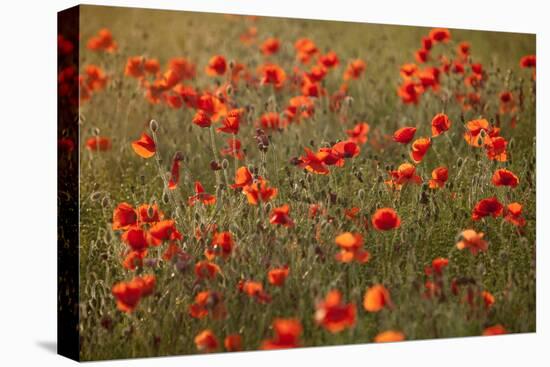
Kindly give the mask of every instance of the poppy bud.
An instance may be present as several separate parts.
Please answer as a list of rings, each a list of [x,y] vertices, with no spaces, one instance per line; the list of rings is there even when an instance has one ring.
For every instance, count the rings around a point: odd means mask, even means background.
[[[150,129],[154,134],[158,129],[158,122],[156,120],[152,119],[149,124]]]
[[[230,85],[229,84],[226,88],[226,92],[228,95],[232,95],[234,90],[233,91],[233,87]]]
[[[100,134],[100,129],[98,128],[93,128],[92,131],[92,135],[97,136],[101,135]]]
[[[101,202],[102,207],[105,208],[109,206],[110,202],[109,198],[106,196],[104,196]]]
[[[184,156],[182,152],[181,151],[177,151],[174,156],[174,160],[178,161],[182,161],[184,158]]]
[[[228,160],[226,159],[223,160],[221,165],[222,169],[226,170],[228,168],[229,164]]]
[[[165,192],[164,191],[162,198],[162,200],[164,204],[168,204],[169,202],[169,198],[167,193]]]
[[[229,63],[229,68],[232,69],[235,67],[235,62],[234,60],[230,60]]]
[[[96,201],[98,201],[101,197],[101,193],[99,192],[94,192],[90,195],[90,199],[95,202]]]
[[[211,170],[216,171],[220,170],[222,168],[220,164],[217,161],[213,160],[210,162],[210,166]]]

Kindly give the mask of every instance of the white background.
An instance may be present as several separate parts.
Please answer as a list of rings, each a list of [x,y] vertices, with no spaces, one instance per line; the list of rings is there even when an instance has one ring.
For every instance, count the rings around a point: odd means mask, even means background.
[[[3,1],[0,13],[0,219],[0,366],[63,366],[75,363],[55,355],[56,331],[56,12],[76,3],[69,1],[12,1]],[[537,246],[538,262],[537,301],[537,333],[489,338],[471,338],[385,344],[302,349],[282,352],[260,352],[109,362],[100,365],[173,366],[261,366],[308,365],[323,366],[356,365],[459,366],[472,365],[477,366],[548,365],[550,344],[549,276],[550,244],[546,209],[550,207],[548,188],[550,184],[548,162],[550,156],[548,103],[550,103],[548,70],[550,39],[546,1],[442,1],[363,1],[359,0],[315,1],[308,0],[238,1],[234,0],[134,1],[96,1],[101,4],[325,19],[537,33],[537,92],[538,96],[537,131]]]

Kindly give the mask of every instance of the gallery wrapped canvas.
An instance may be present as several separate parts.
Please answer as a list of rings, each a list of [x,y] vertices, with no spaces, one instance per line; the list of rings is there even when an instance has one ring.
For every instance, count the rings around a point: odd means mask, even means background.
[[[58,13],[58,353],[79,361],[278,349],[535,332],[535,134],[536,74],[535,35],[451,29],[93,6],[82,5]]]

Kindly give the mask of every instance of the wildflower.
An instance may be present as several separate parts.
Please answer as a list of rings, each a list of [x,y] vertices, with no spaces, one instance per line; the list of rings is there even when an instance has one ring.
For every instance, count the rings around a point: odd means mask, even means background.
[[[408,64],[403,64],[400,68],[400,74],[402,78],[406,80],[409,79],[415,75],[418,70],[418,66],[416,64],[412,63],[406,63]]]
[[[278,190],[277,188],[269,187],[267,181],[260,177],[254,182],[250,185],[248,185],[243,188],[243,192],[247,197],[248,203],[252,205],[256,205],[260,202],[267,202],[271,200],[277,196]]]
[[[253,183],[253,177],[251,173],[247,167],[243,166],[239,168],[238,168],[235,175],[235,184],[229,186],[234,189],[241,188],[241,189]]]
[[[224,346],[226,350],[226,351],[230,352],[241,351],[242,349],[242,338],[240,334],[236,333],[237,334],[232,334],[227,336],[224,340]]]
[[[391,171],[390,170],[391,180],[385,182],[387,185],[398,190],[405,184],[411,182],[409,183],[422,184],[422,178],[416,174],[416,167],[409,163],[404,163],[399,166],[397,170]]]
[[[421,48],[417,50],[414,55],[417,62],[421,64],[425,63],[428,61],[429,57],[429,50],[423,49],[425,48]]]
[[[446,42],[450,40],[451,39],[451,35],[449,30],[444,28],[435,28],[430,31],[429,36],[434,42]]]
[[[218,341],[215,335],[210,329],[206,329],[197,335],[194,340],[196,346],[199,351],[204,352],[210,352],[215,351],[218,347]]]
[[[341,293],[337,290],[332,290],[326,295],[325,299],[317,303],[315,317],[316,322],[327,330],[332,333],[338,333],[355,325],[356,317],[356,308],[353,303],[345,304],[343,302]]]
[[[430,267],[426,267],[425,269],[425,273],[427,276],[434,275],[441,276],[443,273],[443,269],[447,267],[450,261],[446,258],[438,257],[433,260]]]
[[[223,126],[221,128],[217,128],[216,131],[221,132],[232,134],[237,134],[239,130],[240,121],[244,113],[244,109],[233,109],[228,112],[225,118],[222,122]]]
[[[399,228],[401,224],[401,221],[394,209],[388,208],[382,208],[377,210],[374,214],[372,218],[372,223],[375,229],[381,231],[385,231],[393,229]]]
[[[366,311],[371,312],[378,312],[384,308],[392,308],[393,304],[390,297],[389,291],[381,284],[377,284],[367,289],[363,301],[363,306]]]
[[[192,120],[192,123],[198,126],[203,128],[207,128],[211,126],[212,122],[212,121],[208,113],[203,110],[197,110]]]
[[[260,124],[262,128],[267,129],[280,129],[286,127],[286,125],[285,121],[281,120],[279,114],[275,112],[265,112],[260,118],[259,124]]]
[[[219,266],[214,263],[207,261],[201,261],[195,264],[195,273],[198,279],[212,279],[216,277],[220,272],[221,274],[221,268],[220,270]]]
[[[318,53],[318,50],[315,44],[309,39],[305,38],[301,38],[295,42],[294,46],[297,52],[297,57],[302,63],[306,64],[310,61],[312,57]]]
[[[285,111],[285,114],[290,121],[294,121],[299,122],[302,118],[306,119],[312,117],[315,110],[313,102],[309,97],[305,96],[297,96],[290,99],[289,104]]]
[[[482,333],[483,336],[490,336],[507,334],[507,330],[500,324],[496,324],[496,325],[491,326],[484,329]]]
[[[512,172],[506,169],[500,169],[496,170],[492,178],[492,183],[496,186],[508,186],[514,188],[519,184],[519,180],[517,176]]]
[[[125,257],[122,263],[123,267],[128,270],[134,270],[139,267],[139,268],[143,267],[143,260],[147,255],[147,250],[143,250],[141,251],[130,251]]]
[[[179,152],[174,155],[174,156],[171,168],[169,182],[167,187],[171,190],[177,189],[176,188],[179,182],[180,174],[180,166],[182,159],[183,161],[183,156]]]
[[[330,51],[325,54],[319,56],[319,63],[325,67],[327,68],[331,68],[335,67],[339,64],[339,60],[337,55],[334,51]]]
[[[263,65],[259,69],[259,73],[262,75],[260,81],[262,85],[268,84],[272,84],[276,88],[281,88],[286,80],[286,74],[284,70],[276,64],[272,64],[268,63]]]
[[[290,216],[289,217],[290,207],[288,204],[285,204],[280,207],[274,208],[271,213],[270,218],[270,223],[273,224],[284,225],[282,226],[290,227],[294,226],[294,222]]]
[[[264,290],[262,283],[254,281],[242,281],[242,280],[238,283],[237,287],[239,291],[253,298],[258,302],[264,304],[271,302],[271,296],[266,292]]]
[[[137,214],[134,208],[129,204],[124,202],[119,204],[118,204],[113,213],[112,228],[114,230],[124,230],[129,228],[130,226],[134,226],[137,222]]]
[[[487,157],[491,160],[495,160],[501,162],[507,161],[507,152],[506,148],[508,143],[503,137],[497,136],[495,137],[489,137],[486,141],[485,146]]]
[[[111,31],[106,28],[102,28],[97,34],[93,36],[89,39],[87,44],[87,48],[94,51],[102,51],[112,53],[116,51],[118,47],[117,43],[114,40]]]
[[[343,77],[345,81],[352,79],[357,79],[362,75],[366,68],[366,64],[363,60],[359,59],[355,59],[355,60],[350,61],[344,73],[344,77]]]
[[[212,240],[210,244],[210,248],[205,251],[205,255],[209,260],[213,260],[215,256],[220,256],[225,259],[229,257],[231,254],[235,245],[231,232],[224,231],[226,232],[214,232]]]
[[[143,158],[150,158],[154,156],[156,151],[156,146],[154,141],[147,133],[142,133],[141,137],[137,140],[132,143],[132,147],[136,154]]]
[[[416,163],[417,163],[421,162],[431,145],[431,140],[428,138],[419,138],[414,141],[411,148],[411,159]]]
[[[212,205],[216,203],[216,197],[213,195],[206,193],[202,185],[199,181],[195,181],[195,195],[189,197],[188,202],[188,206],[194,206],[198,200],[199,201],[201,202],[205,205]]]
[[[282,349],[295,348],[300,346],[299,338],[302,332],[302,327],[300,321],[296,319],[282,319],[275,319],[272,325],[274,333],[274,337],[271,339],[263,341],[260,348],[264,350]]]
[[[288,266],[283,266],[285,267],[275,268],[268,271],[268,280],[271,285],[278,286],[283,286],[289,274],[290,270]]]
[[[476,146],[480,146],[484,143],[482,140],[480,144],[479,138],[482,131],[487,132],[490,128],[489,122],[485,119],[478,119],[467,122],[466,127],[467,131],[464,135],[464,138],[469,145]]]
[[[122,234],[121,240],[133,250],[136,251],[142,251],[146,249],[149,245],[146,232],[142,228],[136,227],[130,227],[127,231]]]
[[[460,236],[461,240],[455,246],[460,250],[469,249],[472,254],[476,256],[478,252],[483,252],[487,251],[488,247],[487,241],[483,240],[484,233],[480,232],[476,232],[476,230],[468,229],[461,232]]]
[[[405,336],[402,332],[393,330],[389,330],[380,333],[375,336],[374,341],[376,343],[393,342],[397,342],[405,340]]]
[[[421,95],[425,91],[421,85],[418,85],[412,81],[406,80],[398,87],[397,94],[401,99],[403,103],[408,104],[417,104]]]
[[[202,291],[197,294],[195,298],[194,303],[189,306],[189,313],[191,317],[200,319],[204,318],[210,314],[215,319],[223,319],[226,315],[226,311],[225,307],[223,303],[223,298],[221,294],[217,292],[213,291]]]
[[[503,211],[503,206],[496,197],[493,197],[480,200],[475,206],[472,213],[472,219],[476,221],[482,218],[487,216],[491,216],[495,218],[502,215]]]
[[[336,256],[337,261],[341,262],[346,263],[356,260],[360,263],[365,263],[369,261],[370,257],[370,252],[363,250],[363,237],[358,233],[344,232],[336,237],[335,242],[339,246],[341,250]]]
[[[527,56],[523,56],[520,60],[520,67],[525,68],[536,68],[536,55],[525,55]]]
[[[145,275],[142,277],[136,277],[128,282],[120,282],[115,284],[112,288],[112,293],[117,302],[117,308],[121,311],[128,313],[133,312],[142,298],[151,294],[155,286],[156,280],[154,275]]]
[[[151,205],[145,204],[139,206],[137,210],[140,223],[147,223],[152,224],[158,222],[164,218],[164,214],[161,212],[156,204]]]
[[[368,123],[364,122],[360,122],[355,125],[352,129],[346,130],[346,134],[348,135],[350,141],[356,144],[361,145],[366,143],[368,139],[368,133],[370,129]]]
[[[525,225],[526,224],[526,220],[525,219],[522,215],[522,209],[523,209],[521,204],[516,202],[514,202],[507,205],[506,210],[504,216],[504,220],[516,226],[521,227]]]
[[[448,170],[446,167],[440,166],[442,167],[438,167],[433,170],[431,175],[432,177],[433,178],[429,180],[429,187],[433,189],[438,188],[442,188],[445,184],[448,179]]]
[[[398,143],[407,144],[413,139],[417,129],[414,127],[403,127],[394,132],[393,136],[393,140]]]
[[[325,163],[325,160],[330,153],[325,151],[326,152],[322,152],[314,153],[309,148],[304,148],[306,155],[299,158],[299,166],[311,172],[318,174],[325,175],[330,173],[329,169]]]
[[[276,38],[270,37],[272,38],[267,38],[262,44],[260,48],[262,53],[266,56],[272,55],[278,52],[280,47],[280,41]]]
[[[439,135],[448,130],[451,126],[451,122],[448,117],[448,116],[442,113],[435,115],[431,122],[432,126],[432,137],[435,137]]]
[[[183,238],[182,234],[177,230],[174,220],[164,220],[156,223],[150,227],[149,232],[149,241],[150,245],[154,246],[158,246],[164,241],[169,241],[182,240]]]
[[[101,136],[96,136],[88,139],[85,144],[87,149],[91,151],[106,151],[111,149],[111,139],[107,137]]]
[[[205,70],[208,76],[219,76],[225,74],[227,68],[227,64],[225,59],[223,56],[217,55],[212,57],[209,61],[207,66]]]

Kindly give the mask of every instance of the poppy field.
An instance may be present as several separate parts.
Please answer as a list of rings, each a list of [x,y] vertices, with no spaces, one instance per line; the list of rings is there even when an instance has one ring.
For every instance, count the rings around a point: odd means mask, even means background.
[[[535,35],[310,20],[83,6],[80,21],[79,67],[59,70],[60,98],[79,105],[80,141],[59,140],[65,151],[80,146],[80,288],[79,311],[80,357],[89,360],[274,349],[534,332],[536,321],[535,192],[536,68]],[[71,40],[58,36],[59,54],[71,51]],[[78,80],[79,94],[66,92],[63,84]]]

